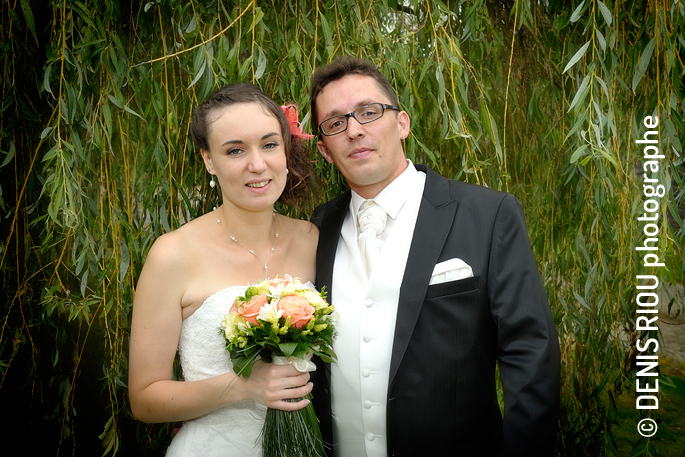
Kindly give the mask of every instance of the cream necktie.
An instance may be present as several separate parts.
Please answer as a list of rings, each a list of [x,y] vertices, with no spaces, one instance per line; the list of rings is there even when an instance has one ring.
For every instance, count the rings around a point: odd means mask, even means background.
[[[379,254],[376,238],[385,228],[387,216],[386,212],[372,200],[367,200],[363,202],[358,211],[358,223],[361,230],[358,241],[364,267],[368,278],[371,275],[374,265],[378,258]]]

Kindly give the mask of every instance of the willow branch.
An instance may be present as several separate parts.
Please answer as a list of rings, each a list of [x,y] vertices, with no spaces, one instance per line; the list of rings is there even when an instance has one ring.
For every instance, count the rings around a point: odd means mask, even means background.
[[[164,60],[189,52],[197,48],[205,45],[210,42],[214,40],[225,33],[229,29],[247,12],[250,7],[254,2],[251,2],[230,24],[222,30],[213,36],[208,39],[189,48],[167,55],[154,59],[136,64],[132,65],[131,68]]]

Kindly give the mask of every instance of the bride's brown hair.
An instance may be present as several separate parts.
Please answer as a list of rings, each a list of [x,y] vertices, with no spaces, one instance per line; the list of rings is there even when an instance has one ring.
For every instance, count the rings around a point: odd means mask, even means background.
[[[209,151],[208,137],[210,124],[217,119],[212,115],[216,110],[240,103],[252,103],[260,106],[277,119],[281,127],[281,132],[284,143],[287,167],[289,173],[285,188],[278,201],[293,206],[297,204],[298,200],[305,196],[308,189],[308,183],[312,174],[312,164],[310,158],[310,149],[305,141],[295,138],[291,134],[290,125],[279,105],[265,93],[250,83],[244,82],[225,86],[211,94],[207,99],[196,108],[192,117],[190,129],[193,142],[196,147],[202,150]]]

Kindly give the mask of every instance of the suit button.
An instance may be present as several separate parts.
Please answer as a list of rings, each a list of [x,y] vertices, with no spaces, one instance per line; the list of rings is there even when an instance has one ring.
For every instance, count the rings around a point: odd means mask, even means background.
[[[369,308],[373,307],[374,303],[371,301],[366,301],[365,304],[366,307]]]
[[[371,341],[373,339],[370,335],[366,335],[363,337],[363,341],[367,343]]]
[[[364,369],[361,374],[362,374],[363,377],[369,377],[370,375],[370,371],[368,369]]]
[[[370,409],[372,407],[372,403],[368,400],[364,402],[363,405],[365,409]]]
[[[376,436],[372,433],[368,433],[366,436],[366,439],[369,441],[374,441],[375,437]]]

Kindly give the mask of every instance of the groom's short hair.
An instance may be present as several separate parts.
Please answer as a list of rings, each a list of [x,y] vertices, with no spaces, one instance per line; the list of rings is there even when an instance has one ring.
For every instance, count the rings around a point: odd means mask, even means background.
[[[342,56],[337,58],[332,62],[316,70],[311,78],[311,93],[310,97],[311,111],[311,117],[314,128],[318,129],[318,114],[316,104],[317,98],[325,86],[346,76],[352,74],[357,74],[372,77],[378,84],[381,89],[388,97],[391,105],[400,106],[394,90],[385,76],[378,69],[374,64],[366,60],[351,56]]]

